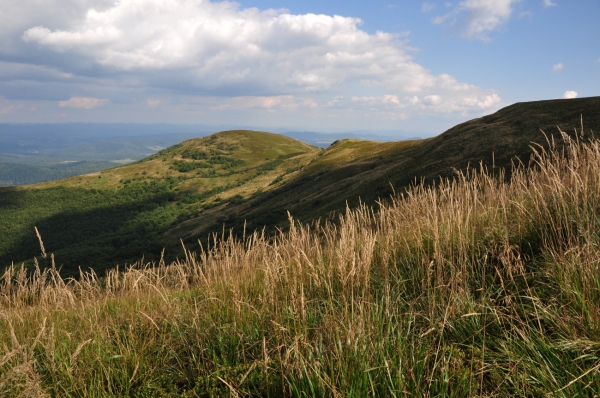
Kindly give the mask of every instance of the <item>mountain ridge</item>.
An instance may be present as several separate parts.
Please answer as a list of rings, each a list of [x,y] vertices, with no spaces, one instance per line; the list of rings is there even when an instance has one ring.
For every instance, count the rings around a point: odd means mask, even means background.
[[[552,100],[513,104],[493,114],[462,123],[435,137],[421,140],[386,143],[362,143],[358,145],[353,140],[344,140],[325,150],[325,154],[337,151],[347,146],[354,146],[354,162],[337,162],[337,168],[318,171],[319,161],[312,165],[312,172],[293,182],[295,195],[305,199],[288,198],[285,192],[270,192],[255,200],[279,212],[278,222],[285,222],[287,211],[305,222],[332,211],[343,211],[347,201],[351,206],[358,205],[359,198],[369,203],[401,191],[406,187],[417,182],[431,183],[439,179],[454,176],[457,169],[464,169],[469,166],[478,167],[480,162],[489,167],[510,168],[512,162],[517,160],[527,162],[534,143],[546,144],[546,136],[560,136],[557,127],[573,135],[573,128],[580,128],[582,114],[585,130],[600,131],[600,97],[569,100]],[[255,207],[250,206],[248,210],[241,209],[235,218],[248,219],[259,219],[269,216]],[[192,231],[197,234],[206,233],[207,229],[197,228]],[[369,146],[379,148],[379,152],[363,150]],[[173,233],[183,233],[184,229],[178,228]],[[220,218],[233,220],[229,215]],[[326,186],[334,186],[337,188],[328,190]],[[318,211],[310,210],[317,207]]]
[[[164,247],[170,259],[179,254],[180,238],[187,244],[196,244],[212,234],[230,230],[237,234],[268,226],[267,232],[286,227],[288,212],[298,219],[306,222],[331,216],[362,201],[371,204],[420,181],[430,184],[441,178],[452,177],[456,171],[482,163],[490,167],[509,167],[517,158],[526,163],[534,142],[544,144],[546,139],[540,128],[550,134],[558,127],[572,135],[574,127],[579,128],[582,114],[586,131],[600,129],[600,96],[580,99],[543,101],[514,104],[493,114],[462,123],[436,137],[419,140],[380,143],[351,139],[339,140],[323,150],[284,136],[265,132],[233,130],[184,141],[134,163],[94,173],[36,185],[1,190],[0,225],[8,233],[0,238],[0,265],[29,260],[40,251],[32,227],[37,226],[49,251],[53,252],[68,274],[84,263],[100,271],[120,263],[131,263],[144,256],[147,261],[157,261]]]

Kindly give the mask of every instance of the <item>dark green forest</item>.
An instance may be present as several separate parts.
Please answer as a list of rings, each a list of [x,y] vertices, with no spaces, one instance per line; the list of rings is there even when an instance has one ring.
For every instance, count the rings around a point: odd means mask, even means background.
[[[78,273],[78,267],[92,268],[101,274],[107,268],[115,266],[114,259],[120,259],[130,264],[141,259],[132,253],[144,253],[146,259],[150,261],[159,259],[163,248],[157,241],[158,233],[177,219],[177,206],[172,204],[176,197],[169,182],[129,183],[119,191],[60,187],[45,189],[33,189],[1,188],[0,193],[0,207],[3,213],[0,222],[0,265],[5,266],[23,261],[30,263],[32,258],[42,253],[33,227],[38,228],[47,252],[54,254],[57,265],[62,266],[62,273],[67,276]]]

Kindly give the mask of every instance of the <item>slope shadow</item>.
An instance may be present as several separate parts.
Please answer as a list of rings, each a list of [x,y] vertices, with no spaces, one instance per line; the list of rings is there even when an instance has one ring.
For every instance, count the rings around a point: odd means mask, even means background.
[[[166,215],[168,202],[174,199],[173,193],[163,189],[127,199],[114,192],[109,203],[83,210],[68,209],[74,200],[93,201],[93,195],[99,195],[98,191],[77,189],[70,193],[75,197],[63,204],[62,208],[56,213],[45,217],[31,216],[35,221],[23,223],[20,229],[12,232],[17,236],[0,255],[0,265],[5,266],[13,262],[31,264],[33,257],[40,256],[41,248],[34,229],[35,225],[41,233],[46,251],[54,254],[57,265],[61,266],[63,276],[71,276],[79,273],[79,267],[85,269],[92,268],[99,274],[119,263],[134,263],[144,256],[148,261],[157,260],[163,247],[156,241],[157,232],[172,220]],[[18,198],[13,200],[13,205],[19,205],[36,199],[35,194],[31,199],[22,194],[20,203]],[[69,195],[62,191],[60,195]],[[102,196],[97,203],[102,203]]]
[[[14,187],[0,187],[0,211],[3,210],[16,207],[21,203],[24,196],[24,192]]]

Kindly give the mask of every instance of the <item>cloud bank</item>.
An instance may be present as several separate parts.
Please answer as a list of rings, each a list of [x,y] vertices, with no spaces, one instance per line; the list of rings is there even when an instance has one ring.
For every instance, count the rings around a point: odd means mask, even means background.
[[[0,51],[0,61],[10,58],[9,53],[18,54],[17,58],[33,60],[27,64],[33,71],[21,79],[44,85],[50,80],[63,84],[60,106],[89,110],[104,104],[98,97],[109,98],[111,102],[133,100],[155,108],[165,102],[161,95],[214,98],[211,109],[232,109],[240,107],[245,98],[249,106],[272,110],[322,107],[355,112],[376,111],[391,118],[407,117],[411,110],[437,114],[483,112],[497,108],[502,103],[496,92],[462,82],[446,74],[435,75],[413,60],[412,50],[402,37],[384,32],[370,34],[361,29],[361,19],[347,17],[311,14],[295,15],[283,10],[241,9],[237,3],[200,0],[49,0],[48,10],[54,3],[61,13],[18,13],[26,7],[34,7],[35,0],[24,0],[18,6],[11,4],[7,13],[0,15],[0,27],[14,11],[15,20],[0,29],[0,33],[12,38]],[[465,0],[458,6],[469,13],[466,35],[481,38],[509,19],[514,0]]]

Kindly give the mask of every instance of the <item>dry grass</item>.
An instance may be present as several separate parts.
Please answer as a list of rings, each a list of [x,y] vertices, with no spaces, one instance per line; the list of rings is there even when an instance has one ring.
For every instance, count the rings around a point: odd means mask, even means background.
[[[185,258],[172,264],[136,264],[124,270],[116,269],[100,280],[93,272],[82,272],[79,279],[62,280],[54,266],[29,272],[12,266],[0,282],[0,393],[9,396],[327,396],[593,396],[600,393],[600,142],[575,142],[564,135],[569,144],[564,152],[539,148],[530,168],[515,168],[508,183],[484,170],[474,170],[433,187],[418,186],[376,210],[364,205],[346,212],[337,224],[299,225],[290,216],[291,230],[269,239],[257,231],[244,237],[216,236],[196,253],[186,250]]]

